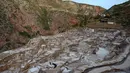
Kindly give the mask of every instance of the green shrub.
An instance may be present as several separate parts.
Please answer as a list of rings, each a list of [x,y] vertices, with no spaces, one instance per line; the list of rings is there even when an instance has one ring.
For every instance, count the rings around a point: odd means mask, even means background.
[[[24,28],[30,31],[32,31],[32,28],[29,26],[24,26]]]
[[[39,23],[41,27],[46,30],[50,30],[50,28],[49,24],[50,26],[49,22],[51,22],[47,11],[46,9],[41,7],[39,11],[38,12],[37,16],[39,17],[37,17],[38,25]]]
[[[86,16],[88,15],[79,15],[77,16],[80,21],[80,24],[78,24],[82,27],[86,26],[89,22],[91,19],[91,15]]]
[[[25,32],[19,32],[19,34],[25,37],[31,38],[31,35],[28,33],[24,31]]]

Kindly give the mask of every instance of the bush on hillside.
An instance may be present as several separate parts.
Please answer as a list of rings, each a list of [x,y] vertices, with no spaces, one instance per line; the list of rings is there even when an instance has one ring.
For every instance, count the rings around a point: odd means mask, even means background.
[[[3,3],[3,0],[1,0],[0,3],[0,34],[1,36],[5,34],[5,35],[12,32],[13,27],[8,18],[7,11],[7,10]]]
[[[43,29],[48,30],[50,30],[50,19],[48,13],[46,9],[41,7],[38,14],[37,13],[38,18],[37,16],[38,25],[39,23],[41,25]]]

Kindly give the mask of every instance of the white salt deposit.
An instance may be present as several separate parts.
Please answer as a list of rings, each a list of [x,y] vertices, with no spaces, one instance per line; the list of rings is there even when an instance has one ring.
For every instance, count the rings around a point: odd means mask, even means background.
[[[38,73],[40,69],[40,66],[36,66],[38,67],[34,67],[28,70],[28,73]]]
[[[100,49],[96,52],[97,56],[99,56],[100,59],[104,59],[106,55],[107,56],[109,53],[109,51],[103,48],[98,48]]]

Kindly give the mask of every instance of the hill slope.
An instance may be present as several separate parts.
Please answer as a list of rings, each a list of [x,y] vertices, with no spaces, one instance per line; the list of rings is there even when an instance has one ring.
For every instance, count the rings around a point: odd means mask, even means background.
[[[45,35],[55,34],[58,33],[63,32],[73,27],[74,26],[82,26],[86,25],[89,21],[89,20],[93,19],[92,17],[97,15],[103,12],[105,9],[98,6],[94,6],[85,4],[80,4],[73,2],[69,1],[55,0],[13,0],[5,1],[7,0],[2,0],[0,3],[1,3],[0,8],[3,11],[0,11],[1,16],[0,17],[0,22],[3,22],[1,23],[0,24],[0,35],[1,33],[0,40],[0,51],[8,50],[9,49],[13,49],[21,46],[25,44],[31,38],[36,37],[34,36]]]
[[[124,26],[130,26],[130,1],[127,1],[127,2],[117,5],[115,5],[108,10],[106,12],[110,14],[111,15],[113,19],[116,19],[114,20],[118,23],[120,23]]]

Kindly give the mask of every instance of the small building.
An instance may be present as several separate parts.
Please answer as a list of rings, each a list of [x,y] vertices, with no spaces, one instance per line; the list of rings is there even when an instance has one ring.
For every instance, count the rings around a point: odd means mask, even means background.
[[[113,24],[111,25],[116,24],[114,20],[115,19],[108,19],[107,24]]]
[[[105,17],[107,15],[105,14],[100,14],[101,17]]]
[[[115,24],[115,22],[109,21],[108,20],[107,24]]]
[[[101,15],[100,22],[110,24],[115,24],[114,19],[113,21],[110,15],[111,14],[101,14],[100,17]]]

